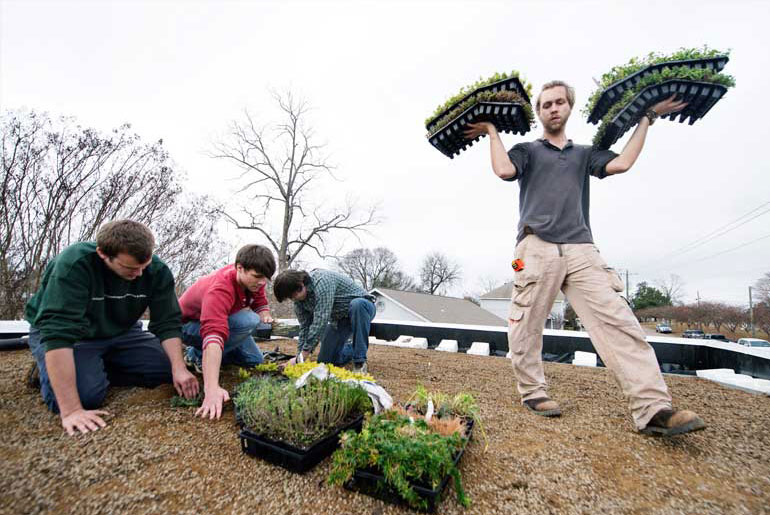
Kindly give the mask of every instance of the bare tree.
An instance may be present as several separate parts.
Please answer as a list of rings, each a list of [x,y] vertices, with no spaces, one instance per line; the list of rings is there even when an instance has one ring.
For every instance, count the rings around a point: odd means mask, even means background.
[[[655,282],[656,286],[670,299],[673,304],[679,304],[684,294],[684,282],[680,275],[674,274],[670,274],[669,279],[660,279]]]
[[[760,302],[763,302],[770,305],[770,272],[766,272],[755,284],[755,286],[758,296],[757,300]]]
[[[420,281],[420,288],[425,292],[433,295],[439,292],[443,292],[461,278],[461,270],[458,264],[451,262],[448,257],[439,252],[432,252],[425,257],[422,262],[419,273]]]
[[[146,145],[126,124],[107,134],[79,126],[70,117],[52,121],[46,114],[7,111],[2,114],[2,176],[0,180],[0,272],[1,318],[19,317],[26,300],[38,287],[45,265],[66,246],[74,242],[92,239],[100,225],[114,218],[130,218],[147,224],[157,232],[159,249],[177,247],[171,267],[196,268],[182,263],[186,257],[207,253],[213,240],[209,237],[214,218],[201,219],[203,212],[182,212],[176,204],[181,192],[179,177],[160,141]],[[185,235],[188,244],[180,244],[178,233],[168,230],[167,224],[186,220],[195,231]]]
[[[350,251],[338,260],[337,264],[341,271],[359,283],[367,291],[377,287],[409,291],[414,289],[414,280],[401,270],[397,257],[392,251],[384,247],[380,247],[373,249],[360,248]]]
[[[229,137],[215,143],[211,156],[236,165],[241,171],[239,178],[243,183],[238,193],[243,193],[249,199],[239,214],[228,212],[223,213],[237,228],[257,231],[263,235],[278,255],[278,270],[286,270],[308,248],[316,252],[319,257],[333,257],[327,250],[328,237],[333,233],[346,232],[354,234],[378,223],[376,205],[361,212],[350,199],[342,206],[325,207],[311,201],[311,193],[319,190],[324,178],[333,178],[332,167],[322,153],[323,148],[315,143],[315,135],[306,123],[309,107],[306,102],[296,99],[289,93],[273,95],[282,113],[283,120],[270,126],[259,128],[247,110],[243,120],[231,122]],[[278,227],[272,228],[267,224],[274,219],[280,220]]]

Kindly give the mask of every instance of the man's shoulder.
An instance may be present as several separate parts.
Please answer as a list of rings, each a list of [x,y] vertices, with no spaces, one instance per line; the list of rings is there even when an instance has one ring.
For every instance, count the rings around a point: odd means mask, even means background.
[[[54,259],[52,264],[59,270],[64,270],[68,273],[78,265],[89,267],[93,262],[94,256],[96,256],[96,246],[95,242],[78,242],[67,247],[60,252]]]

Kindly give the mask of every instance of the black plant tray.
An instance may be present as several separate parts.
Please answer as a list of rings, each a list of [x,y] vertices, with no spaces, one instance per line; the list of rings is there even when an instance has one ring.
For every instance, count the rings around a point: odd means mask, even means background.
[[[435,489],[424,483],[411,483],[412,487],[419,496],[428,502],[427,507],[423,509],[418,509],[410,506],[386,481],[384,476],[379,469],[368,468],[363,470],[356,470],[352,478],[344,483],[344,488],[376,498],[391,504],[400,505],[421,511],[431,513],[435,512],[444,491],[451,478],[447,475]],[[463,446],[454,456],[454,464],[457,465],[463,455],[468,443],[471,439],[474,421],[470,419],[467,423],[467,438]]]
[[[624,92],[636,85],[641,79],[654,72],[659,71],[666,67],[671,68],[679,66],[684,66],[692,68],[702,68],[713,69],[718,72],[721,71],[729,60],[728,56],[718,56],[713,58],[695,59],[691,60],[671,61],[649,66],[631,75],[612,84],[604,90],[595,105],[588,118],[588,123],[598,124],[615,103],[620,100]]]
[[[452,104],[446,109],[431,119],[426,124],[426,128],[430,133],[435,123],[446,115],[460,104],[475,94],[488,91],[494,92],[505,91],[516,91],[527,103],[531,102],[525,88],[517,77],[510,78],[501,80],[485,86],[476,89]]]
[[[600,141],[596,146],[601,149],[608,149],[633,126],[639,121],[649,107],[676,94],[677,100],[683,100],[689,104],[681,111],[661,117],[675,120],[678,116],[680,124],[689,119],[690,125],[704,116],[728,90],[724,85],[680,79],[675,79],[647,87],[638,94],[610,121]]]
[[[304,473],[332,454],[339,444],[339,436],[341,432],[352,429],[359,432],[363,424],[363,414],[359,416],[350,422],[338,428],[332,433],[318,441],[305,450],[283,442],[273,440],[263,436],[255,434],[245,428],[240,431],[239,435],[243,452],[262,459],[296,473]]]
[[[442,153],[452,159],[456,155],[480,139],[480,137],[470,140],[465,138],[464,133],[469,123],[476,123],[486,121],[493,123],[499,132],[524,134],[531,129],[521,104],[508,102],[479,102],[466,110],[433,135],[429,136],[428,141]]]

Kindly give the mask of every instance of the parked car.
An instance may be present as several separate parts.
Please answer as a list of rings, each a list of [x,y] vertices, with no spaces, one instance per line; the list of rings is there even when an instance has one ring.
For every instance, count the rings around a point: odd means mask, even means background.
[[[704,338],[706,339],[717,340],[727,342],[731,342],[724,335],[720,334],[712,333],[707,333],[709,334],[705,334]]]
[[[748,347],[757,348],[770,348],[770,343],[766,340],[755,338],[740,338],[737,343],[744,346]]]
[[[656,327],[656,332],[661,333],[671,333],[672,331],[671,327],[669,325],[665,324],[657,324]]]
[[[700,339],[704,338],[705,334],[702,330],[685,330],[682,336],[685,338],[695,338]]]

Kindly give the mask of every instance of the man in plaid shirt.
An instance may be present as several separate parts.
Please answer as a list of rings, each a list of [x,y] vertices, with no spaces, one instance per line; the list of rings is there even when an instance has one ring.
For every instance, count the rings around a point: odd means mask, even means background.
[[[366,359],[368,348],[368,339],[371,323],[376,313],[374,298],[349,278],[339,273],[321,269],[315,269],[310,272],[294,270],[284,271],[276,277],[274,284],[274,293],[279,302],[291,297],[300,327],[298,353],[304,360],[308,359],[320,340],[321,346],[317,361],[341,366],[352,360],[354,365],[353,372],[366,373],[367,369]],[[352,334],[352,344],[345,344]]]

